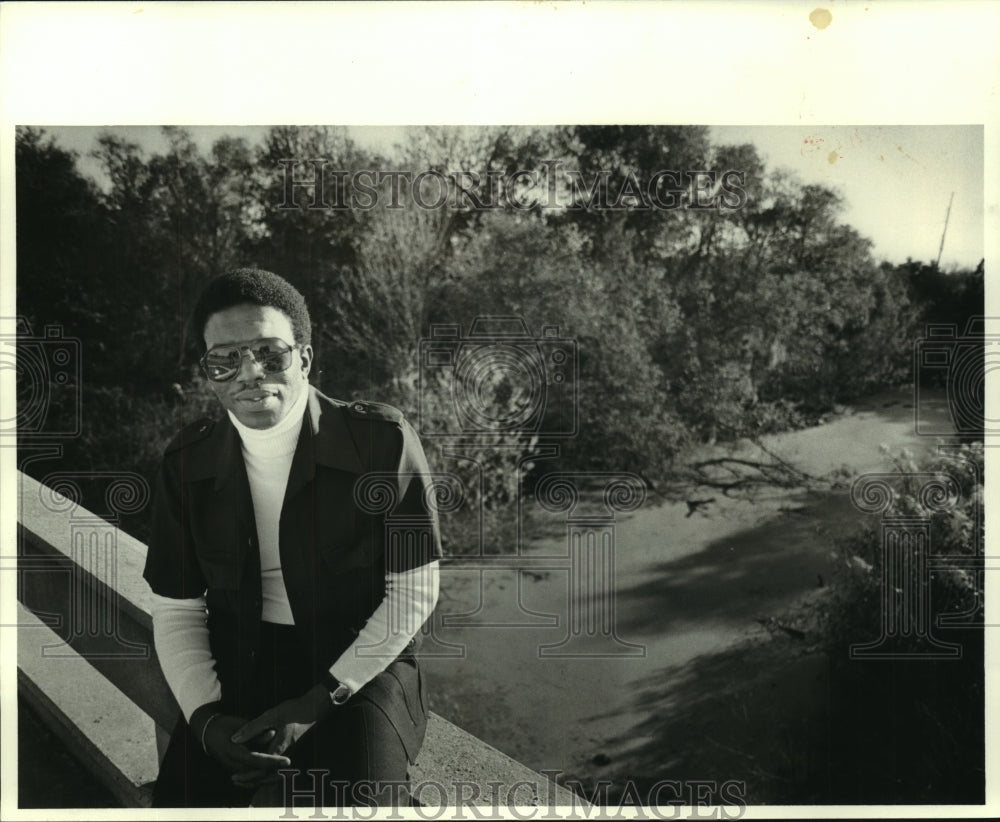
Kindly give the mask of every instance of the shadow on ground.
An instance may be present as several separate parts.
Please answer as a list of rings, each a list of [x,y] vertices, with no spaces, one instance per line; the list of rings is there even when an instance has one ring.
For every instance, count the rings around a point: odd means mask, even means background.
[[[599,780],[610,780],[611,802],[618,802],[628,781],[644,801],[666,779],[686,784],[713,783],[715,792],[727,791],[730,801],[741,796],[747,804],[981,804],[985,798],[982,633],[964,633],[965,653],[962,660],[848,661],[846,654],[834,656],[810,646],[811,635],[799,640],[762,630],[721,653],[704,655],[681,667],[665,667],[638,687],[636,705],[646,719],[621,734],[608,748],[615,753],[574,778],[582,779],[585,794],[591,795]],[[948,639],[962,641],[962,631]]]
[[[620,591],[618,624],[623,635],[649,634],[662,636],[684,624],[719,622],[747,626],[787,606],[804,593],[825,585],[834,572],[833,539],[853,527],[861,519],[845,492],[812,495],[807,503],[793,513],[782,513],[761,524],[711,542],[705,549],[651,566],[639,585]]]

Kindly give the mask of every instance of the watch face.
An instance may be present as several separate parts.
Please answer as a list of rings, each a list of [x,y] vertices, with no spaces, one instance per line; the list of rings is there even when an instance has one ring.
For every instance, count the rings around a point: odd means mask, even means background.
[[[332,698],[334,705],[342,705],[349,699],[352,694],[351,689],[346,685],[340,684],[333,693]]]

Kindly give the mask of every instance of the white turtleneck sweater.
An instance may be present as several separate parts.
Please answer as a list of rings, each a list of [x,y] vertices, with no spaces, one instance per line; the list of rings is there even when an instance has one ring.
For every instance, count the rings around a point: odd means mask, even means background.
[[[309,396],[308,390],[304,390],[284,418],[271,428],[257,429],[247,427],[230,411],[229,416],[241,439],[242,451],[251,493],[256,522],[259,546],[262,590],[262,618],[264,622],[292,625],[294,621],[283,580],[279,551],[279,526],[281,510],[290,470]]]
[[[281,570],[279,547],[279,521],[287,482],[309,396],[309,389],[303,391],[289,412],[277,425],[267,429],[246,428],[230,411],[230,418],[239,433],[254,507],[260,554],[263,621],[288,625],[294,624]],[[388,572],[386,596],[354,641],[330,669],[333,676],[356,692],[379,673],[403,650],[433,610],[439,591],[439,569],[436,561],[404,573]],[[205,596],[191,599],[174,599],[152,594],[154,642],[165,677],[187,720],[199,706],[220,700],[222,694],[210,649]]]

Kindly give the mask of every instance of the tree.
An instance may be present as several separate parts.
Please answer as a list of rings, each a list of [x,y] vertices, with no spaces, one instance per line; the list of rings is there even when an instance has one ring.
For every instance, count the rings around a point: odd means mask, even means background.
[[[111,188],[102,198],[110,218],[112,240],[116,253],[105,262],[116,283],[111,318],[118,333],[131,340],[118,365],[125,383],[143,391],[162,392],[174,381],[183,381],[198,343],[187,338],[187,318],[204,281],[243,261],[250,240],[261,232],[252,197],[252,156],[245,141],[226,138],[216,142],[208,159],[201,154],[189,134],[181,128],[165,128],[169,145],[166,153],[146,159],[137,145],[110,134],[100,136],[96,155],[111,180]]]
[[[110,249],[108,238],[108,217],[102,206],[96,186],[76,172],[76,154],[61,149],[42,129],[17,129],[15,147],[16,189],[17,309],[40,334],[43,325],[59,323],[68,336],[90,336],[99,333],[113,295],[108,292],[112,284],[105,278],[103,263]]]
[[[254,197],[262,213],[262,229],[251,249],[256,263],[289,278],[309,298],[313,296],[313,285],[333,268],[353,265],[357,259],[357,240],[367,221],[368,211],[350,206],[357,193],[352,184],[355,173],[382,167],[384,159],[361,150],[348,136],[345,128],[285,126],[271,129],[255,156]]]

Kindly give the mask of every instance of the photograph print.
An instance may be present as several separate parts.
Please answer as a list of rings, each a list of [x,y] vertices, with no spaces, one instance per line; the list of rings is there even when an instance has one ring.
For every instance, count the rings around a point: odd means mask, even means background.
[[[317,806],[462,806],[585,814],[644,805],[666,819],[685,806],[737,819],[751,806],[972,805],[985,803],[984,542],[984,384],[990,361],[984,293],[983,126],[569,125],[549,126],[18,126],[16,130],[16,318],[4,319],[4,356],[17,371],[17,414],[4,413],[5,444],[17,444],[19,808],[270,807],[307,815]]]

